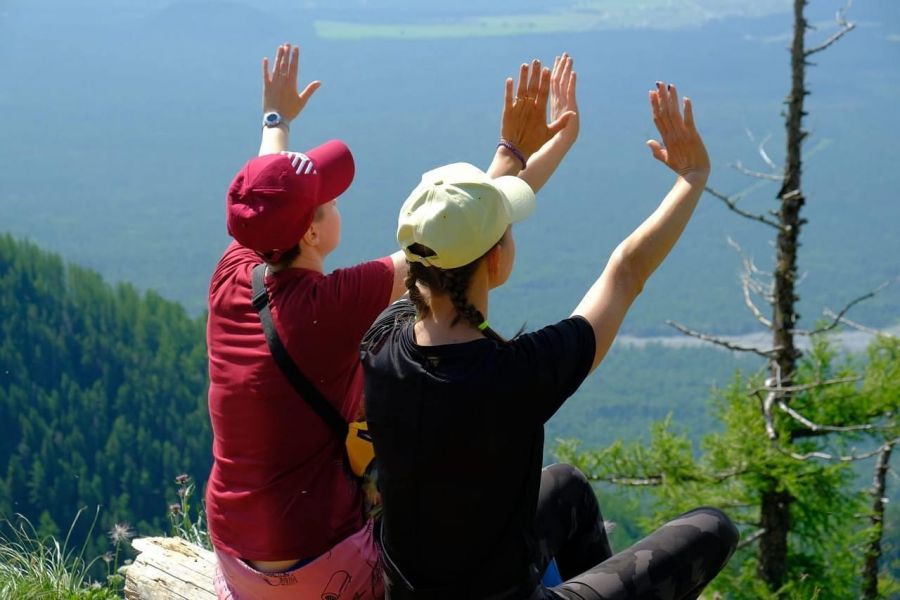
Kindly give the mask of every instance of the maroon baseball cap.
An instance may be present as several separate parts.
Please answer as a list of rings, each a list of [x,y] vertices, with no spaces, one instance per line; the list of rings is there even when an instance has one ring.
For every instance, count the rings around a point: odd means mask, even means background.
[[[287,152],[257,157],[247,162],[236,175],[227,193],[226,208],[226,221],[229,234],[243,246],[259,252],[284,251],[296,245],[312,223],[317,207],[338,197],[349,187],[355,172],[353,157],[348,147],[342,141],[332,140],[305,153]]]

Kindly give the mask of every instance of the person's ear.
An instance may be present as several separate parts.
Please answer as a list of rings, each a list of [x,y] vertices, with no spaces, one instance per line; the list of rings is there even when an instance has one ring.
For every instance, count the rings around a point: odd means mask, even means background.
[[[310,226],[304,235],[301,239],[306,245],[314,247],[318,245],[319,241],[319,231],[317,225],[314,221]]]

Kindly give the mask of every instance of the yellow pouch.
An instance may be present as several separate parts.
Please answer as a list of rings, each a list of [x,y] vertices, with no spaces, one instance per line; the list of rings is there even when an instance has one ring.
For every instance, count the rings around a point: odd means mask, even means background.
[[[351,470],[357,477],[362,477],[375,457],[374,449],[371,436],[368,430],[367,422],[363,421],[355,421],[348,424],[348,434],[345,441],[347,453]]]

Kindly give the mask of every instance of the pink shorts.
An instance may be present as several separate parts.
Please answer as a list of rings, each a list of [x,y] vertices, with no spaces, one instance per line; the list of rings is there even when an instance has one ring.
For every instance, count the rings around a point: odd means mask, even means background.
[[[216,551],[218,562],[214,582],[218,600],[382,600],[384,596],[380,554],[375,544],[372,521],[368,521],[362,529],[341,542],[329,551],[304,566],[289,571],[277,573],[264,573],[256,570],[242,560],[224,552]]]

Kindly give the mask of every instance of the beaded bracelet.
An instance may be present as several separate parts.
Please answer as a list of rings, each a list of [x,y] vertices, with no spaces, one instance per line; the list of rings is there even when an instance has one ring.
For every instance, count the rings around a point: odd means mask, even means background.
[[[498,145],[499,148],[501,146],[507,149],[520,161],[522,165],[522,169],[525,169],[527,165],[525,157],[523,155],[516,146],[504,138],[500,138]]]

